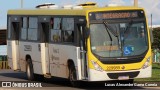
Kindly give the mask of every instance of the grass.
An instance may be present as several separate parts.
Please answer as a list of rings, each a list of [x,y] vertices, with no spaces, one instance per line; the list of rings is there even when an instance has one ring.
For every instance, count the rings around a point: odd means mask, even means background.
[[[159,82],[160,80],[160,64],[156,63],[154,63],[152,67],[152,77],[150,78],[136,79],[134,80],[137,81],[154,81]],[[147,73],[147,72],[146,71],[146,73]]]

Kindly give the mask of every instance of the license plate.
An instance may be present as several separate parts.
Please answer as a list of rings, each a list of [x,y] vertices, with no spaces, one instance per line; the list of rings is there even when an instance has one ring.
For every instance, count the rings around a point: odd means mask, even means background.
[[[119,75],[118,80],[128,80],[129,78],[129,76],[120,76]]]

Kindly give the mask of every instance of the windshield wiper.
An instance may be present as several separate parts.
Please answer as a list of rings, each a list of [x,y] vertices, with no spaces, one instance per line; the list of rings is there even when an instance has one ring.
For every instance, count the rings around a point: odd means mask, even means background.
[[[109,57],[110,55],[112,44],[113,39],[110,33],[111,32],[116,38],[117,36],[118,43],[119,45],[119,40],[118,35],[113,29],[113,28],[109,26],[107,22],[103,22],[106,28],[106,30],[109,36],[111,43],[110,44]],[[109,33],[109,31],[110,31],[110,32]]]
[[[110,43],[109,56],[110,58],[110,55],[112,44],[113,39],[112,38],[110,32],[109,34],[109,29],[111,31],[108,26],[108,23],[107,22],[103,22],[106,28],[106,30],[109,36],[111,43]]]
[[[109,34],[109,30],[111,32],[110,28],[108,27],[108,23],[106,22],[104,22],[104,24],[106,28],[106,30],[109,36],[111,41],[112,41],[112,38],[110,32]],[[112,32],[112,34],[113,34],[113,33]]]
[[[104,23],[106,28],[116,37],[118,37],[118,34],[114,31],[112,27],[109,26],[107,22],[102,22]]]

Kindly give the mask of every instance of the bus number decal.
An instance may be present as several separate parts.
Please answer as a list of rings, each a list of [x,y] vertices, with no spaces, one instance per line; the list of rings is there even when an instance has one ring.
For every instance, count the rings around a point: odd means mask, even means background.
[[[110,71],[111,70],[120,70],[120,66],[107,66],[107,69],[105,69]]]
[[[32,51],[32,46],[30,45],[24,45],[24,51]]]

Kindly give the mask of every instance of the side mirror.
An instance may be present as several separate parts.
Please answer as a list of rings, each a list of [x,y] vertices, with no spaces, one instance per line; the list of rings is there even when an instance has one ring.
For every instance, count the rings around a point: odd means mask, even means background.
[[[153,30],[151,27],[150,31],[150,35],[151,43],[155,42],[154,41],[152,30]]]

